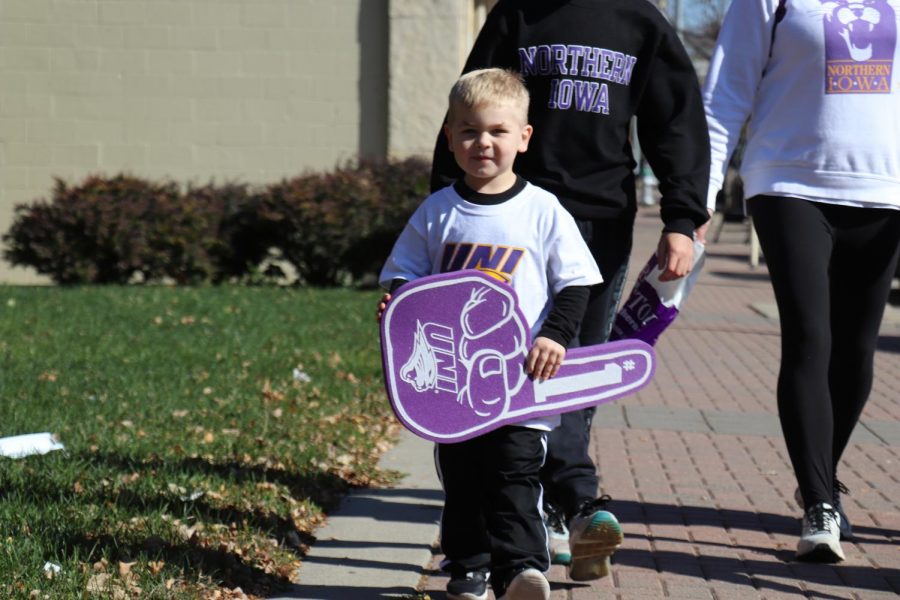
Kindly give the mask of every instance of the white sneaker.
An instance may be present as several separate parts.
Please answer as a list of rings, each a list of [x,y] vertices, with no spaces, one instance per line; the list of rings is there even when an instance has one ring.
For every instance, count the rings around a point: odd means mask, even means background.
[[[597,500],[586,504],[579,513],[570,521],[570,533],[571,563],[568,576],[575,581],[587,581],[601,578],[609,575],[610,558],[623,541],[624,537],[621,527],[614,515],[608,511],[595,509],[609,501],[608,497],[604,496]]]
[[[518,573],[510,582],[504,594],[499,600],[550,600],[550,588],[549,583],[544,575],[539,570],[532,568],[528,568]]]
[[[797,546],[796,559],[813,562],[830,563],[843,561],[845,557],[840,544],[840,517],[832,505],[823,502],[814,505],[807,509],[803,519],[801,536]]]
[[[852,526],[842,506],[841,498],[841,494],[850,495],[849,489],[840,481],[835,478],[833,493],[833,507],[837,512],[840,518],[840,539],[844,541],[853,541],[853,536]],[[796,503],[801,509],[804,508],[804,502],[799,487],[796,487],[794,494],[794,498]]]

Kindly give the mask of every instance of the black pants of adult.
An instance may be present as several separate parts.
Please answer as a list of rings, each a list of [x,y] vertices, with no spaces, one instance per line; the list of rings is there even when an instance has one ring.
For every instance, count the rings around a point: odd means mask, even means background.
[[[603,283],[592,286],[586,311],[582,321],[578,337],[570,347],[585,346],[603,343],[608,340],[626,278],[633,237],[634,212],[617,219],[591,220],[575,220],[604,278]],[[596,408],[588,408],[561,414],[561,424],[550,433],[547,458],[541,476],[547,502],[562,510],[568,520],[573,516],[581,503],[596,498],[599,480],[595,464],[589,453],[590,428]]]
[[[541,514],[542,492],[539,475],[546,453],[546,432],[519,426],[505,426],[473,439],[453,444],[437,444],[435,449],[437,469],[445,494],[445,500],[441,520],[441,548],[446,558],[442,567],[451,573],[463,573],[480,570],[490,570],[494,588],[499,594],[512,573],[523,568],[535,568],[543,572],[550,567],[546,532]]]
[[[757,196],[747,201],[768,267],[780,315],[781,339],[781,363],[777,387],[778,410],[785,441],[806,507],[821,502],[831,503],[836,469],[872,388],[875,346],[900,247],[900,211],[835,205],[784,197]]]

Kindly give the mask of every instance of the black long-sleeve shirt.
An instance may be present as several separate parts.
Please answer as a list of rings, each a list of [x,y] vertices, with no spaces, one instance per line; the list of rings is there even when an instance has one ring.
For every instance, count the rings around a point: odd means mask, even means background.
[[[576,219],[612,218],[636,209],[634,161],[629,139],[630,119],[636,115],[641,148],[658,179],[664,230],[689,234],[709,218],[705,208],[709,169],[709,138],[696,73],[677,35],[658,9],[645,0],[501,0],[490,13],[467,60],[464,72],[487,67],[511,68],[522,73],[531,96],[529,119],[535,130],[527,152],[516,158],[515,173],[555,194]],[[432,177],[432,190],[445,186],[461,174],[441,132],[435,150]]]

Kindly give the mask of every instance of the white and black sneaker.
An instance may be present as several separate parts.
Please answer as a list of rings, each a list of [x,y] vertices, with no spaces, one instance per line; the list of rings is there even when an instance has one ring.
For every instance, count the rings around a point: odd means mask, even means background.
[[[796,559],[806,561],[824,563],[833,563],[843,561],[845,557],[840,544],[840,517],[835,509],[830,504],[822,502],[814,505],[807,509],[803,518],[801,536],[797,546]]]
[[[447,585],[446,592],[448,600],[487,600],[488,596],[487,586],[490,576],[489,572],[485,571],[472,571],[463,573],[451,573],[451,578]]]
[[[841,499],[841,494],[850,495],[849,489],[840,481],[835,478],[833,490],[833,501],[832,505],[837,512],[840,518],[840,538],[844,541],[853,541],[853,536],[852,526],[843,509]],[[799,487],[795,489],[794,497],[797,504],[800,508],[804,508],[804,502]]]
[[[544,521],[548,534],[548,542],[551,564],[568,565],[571,561],[571,553],[569,545],[569,532],[565,524],[565,520],[561,511],[554,506],[547,504],[544,510]]]

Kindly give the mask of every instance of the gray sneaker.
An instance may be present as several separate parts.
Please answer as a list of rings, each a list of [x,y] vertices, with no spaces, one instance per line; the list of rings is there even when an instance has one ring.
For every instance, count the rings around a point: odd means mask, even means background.
[[[803,520],[801,536],[797,546],[796,559],[806,561],[824,563],[833,563],[843,561],[845,557],[840,544],[840,517],[837,512],[829,503],[818,503],[806,510]]]
[[[550,596],[550,588],[549,583],[544,575],[538,569],[530,568],[519,572],[512,578],[504,593],[499,600],[549,600]]]
[[[575,581],[587,581],[601,578],[609,575],[610,558],[623,541],[624,537],[621,527],[614,515],[602,509],[610,499],[609,496],[603,496],[597,500],[583,504],[578,514],[570,522],[570,535],[569,544],[571,549],[572,559],[569,569],[569,577]]]

